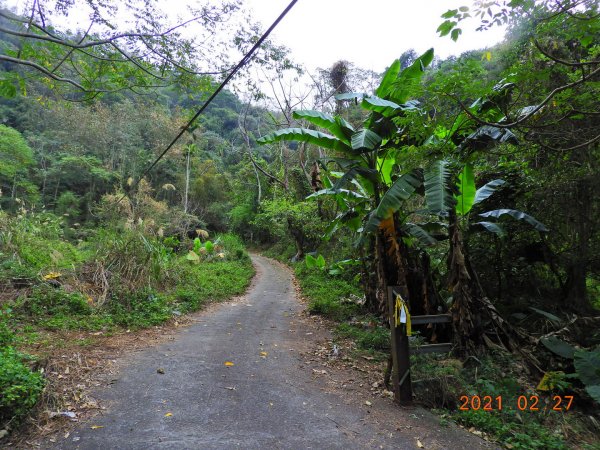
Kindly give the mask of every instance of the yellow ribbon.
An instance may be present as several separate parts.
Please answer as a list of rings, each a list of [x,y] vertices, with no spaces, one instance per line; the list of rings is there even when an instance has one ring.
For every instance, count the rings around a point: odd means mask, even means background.
[[[394,312],[395,326],[399,327],[401,323],[406,323],[406,335],[411,337],[411,320],[409,311],[408,306],[402,298],[400,294],[396,294],[396,298]]]

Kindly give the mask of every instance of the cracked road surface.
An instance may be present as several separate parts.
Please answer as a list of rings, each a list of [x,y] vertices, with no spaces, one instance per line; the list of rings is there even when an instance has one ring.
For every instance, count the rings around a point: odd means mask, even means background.
[[[307,332],[306,321],[299,314],[303,307],[296,297],[291,275],[283,266],[261,256],[253,256],[257,277],[246,295],[232,302],[219,305],[199,315],[197,323],[179,332],[175,340],[130,356],[116,381],[95,394],[108,407],[104,413],[81,425],[66,438],[54,445],[61,449],[281,449],[332,449],[379,448],[418,449],[417,437],[428,449],[488,448],[484,441],[454,427],[440,428],[438,419],[418,408],[407,410],[394,406],[391,401],[382,399],[370,411],[360,399],[349,400],[335,393],[326,392],[324,378],[316,375],[300,354],[299,349],[314,347],[316,338]],[[400,432],[397,423],[414,424]],[[374,419],[377,406],[384,421]]]

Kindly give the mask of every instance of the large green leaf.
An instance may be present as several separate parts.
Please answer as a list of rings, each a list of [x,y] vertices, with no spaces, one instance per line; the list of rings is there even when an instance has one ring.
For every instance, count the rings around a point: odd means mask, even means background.
[[[344,170],[348,170],[353,167],[362,162],[362,157],[361,159],[359,154],[353,157],[355,158],[346,158],[330,157],[320,158],[319,161],[320,164],[325,171],[330,171],[327,166],[330,163],[334,163],[338,165],[340,169]]]
[[[400,209],[404,201],[408,199],[422,183],[421,175],[417,170],[400,176],[393,184],[383,196],[375,211],[371,215],[365,227],[365,233],[375,232],[383,219],[389,218],[392,214]]]
[[[580,379],[586,387],[588,393],[596,402],[600,403],[600,350],[596,349],[591,351],[581,350],[576,351],[574,355],[574,363],[576,371]]]
[[[342,224],[349,228],[353,231],[357,231],[360,226],[361,222],[361,217],[355,210],[351,209],[337,215],[329,224],[326,229],[323,238],[324,240],[328,241],[332,236],[340,227]]]
[[[573,346],[566,342],[560,339],[555,336],[550,336],[541,338],[540,341],[546,348],[557,355],[567,359],[573,359],[576,350]]]
[[[554,322],[558,324],[559,324],[563,321],[560,318],[555,315],[543,310],[533,307],[530,306],[529,309],[541,315]]]
[[[345,173],[343,175],[335,184],[332,189],[334,190],[338,190],[344,187],[347,183],[351,182],[357,178],[357,177],[361,176],[373,183],[378,183],[379,179],[379,174],[377,170],[366,168],[368,167],[353,167]]]
[[[401,63],[399,59],[396,59],[392,64],[386,71],[378,88],[376,89],[375,94],[380,97],[386,97],[392,87],[393,84],[397,79],[401,69]]]
[[[392,181],[391,177],[393,168],[396,160],[394,152],[387,152],[384,158],[377,158],[377,167],[381,176],[382,181],[388,186],[392,185]]]
[[[490,181],[483,186],[481,188],[477,189],[474,200],[474,204],[478,204],[492,195],[497,189],[499,187],[505,184],[505,181],[500,179]]]
[[[486,229],[486,230],[496,234],[501,237],[507,236],[506,235],[506,233],[504,229],[496,223],[484,221],[480,221],[482,222],[477,222],[472,225],[479,225]]]
[[[352,149],[358,151],[369,151],[373,150],[381,143],[382,139],[379,135],[372,131],[368,129],[363,129],[353,134],[351,139],[352,145]]]
[[[589,385],[591,386],[586,386],[586,390],[590,397],[594,399],[597,403],[600,403],[600,385]]]
[[[344,199],[367,199],[368,197],[358,192],[353,191],[345,189],[322,189],[316,192],[305,198],[313,198],[318,197],[324,195],[330,195],[339,196]]]
[[[416,224],[412,223],[406,223],[403,228],[408,234],[417,238],[423,245],[428,246],[432,246],[438,244],[438,241],[420,226]]]
[[[420,173],[416,171],[410,173],[404,174],[396,180],[383,196],[377,208],[377,215],[382,219],[390,217],[392,213],[398,210],[404,201],[408,200],[415,191],[422,183],[422,179]]]
[[[474,203],[476,193],[476,189],[473,168],[471,164],[467,164],[459,176],[458,186],[460,194],[456,198],[456,214],[463,216],[469,213]]]
[[[338,117],[334,117],[314,110],[300,110],[298,111],[294,111],[293,116],[296,119],[303,119],[315,125],[326,129],[339,139],[348,145],[350,145],[350,138],[355,131],[351,124],[342,118]]]
[[[580,379],[585,385],[600,385],[600,350],[594,350],[590,351],[584,350],[579,350],[574,353],[574,365]]]
[[[519,143],[516,135],[506,128],[500,128],[488,125],[485,125],[476,130],[464,139],[459,146],[460,149],[483,150],[493,147],[500,143],[510,143],[516,145]]]
[[[365,109],[377,112],[388,118],[394,117],[406,111],[417,110],[419,105],[419,101],[410,101],[403,104],[399,104],[376,96],[368,96],[363,99],[361,106]]]
[[[400,73],[384,95],[381,95],[378,91],[376,95],[400,104],[405,103],[414,93],[415,87],[419,85],[421,78],[425,71],[425,68],[433,61],[434,53],[433,49],[430,49],[418,58],[408,67]]]
[[[305,257],[305,263],[307,268],[309,269],[313,269],[317,267],[317,261],[315,257],[309,254],[308,253]]]
[[[257,139],[257,143],[264,144],[281,141],[294,141],[305,142],[329,149],[344,152],[352,153],[351,148],[343,142],[335,137],[318,131],[301,128],[284,128]]]
[[[518,220],[522,220],[528,223],[535,229],[541,232],[548,232],[549,230],[540,222],[531,216],[521,211],[510,209],[498,209],[479,214],[479,216],[486,218],[492,217],[497,219],[504,215],[508,215]]]
[[[448,187],[448,182],[450,177],[450,173],[447,161],[443,160],[439,160],[430,165],[425,171],[424,176],[425,196],[427,204],[427,208],[431,213],[442,216],[448,215],[450,208],[454,206],[454,199]]]

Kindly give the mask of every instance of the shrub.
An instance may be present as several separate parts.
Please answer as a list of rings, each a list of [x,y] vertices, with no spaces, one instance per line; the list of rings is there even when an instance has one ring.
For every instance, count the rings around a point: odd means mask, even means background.
[[[249,256],[246,250],[246,248],[243,242],[239,236],[232,234],[223,234],[218,237],[222,247],[226,250],[227,259],[234,260],[240,260],[245,261],[249,260]]]
[[[24,356],[18,352],[12,347],[7,347],[0,350],[0,428],[3,428],[9,422],[17,422],[23,418],[36,403],[43,389],[44,384],[41,375],[33,371],[23,363]]]
[[[143,229],[134,228],[120,230],[112,229],[103,229],[98,232],[94,240],[88,243],[90,247],[95,249],[94,259],[98,269],[106,274],[108,283],[108,290],[113,299],[124,298],[130,294],[149,288],[156,288],[161,287],[167,275],[167,266],[171,250],[157,239],[144,234]]]
[[[342,279],[331,276],[324,272],[306,268],[304,261],[295,266],[295,270],[303,293],[309,298],[309,312],[313,314],[321,314],[335,320],[345,320],[358,313],[360,308],[357,304],[344,302],[344,300],[352,295],[360,295],[360,291],[357,287]]]
[[[130,293],[119,301],[111,302],[110,313],[113,317],[114,323],[130,328],[139,328],[152,326],[162,324],[173,316],[173,310],[166,296],[157,293],[150,289],[145,289],[135,293]]]
[[[4,311],[0,310],[0,348],[5,347],[11,345],[14,341],[15,337],[14,333],[8,324],[8,320],[10,316],[8,311]]]
[[[344,337],[348,337],[356,341],[357,345],[361,348],[367,350],[390,350],[390,330],[384,327],[375,325],[364,327],[346,323],[343,323],[338,326],[336,331],[339,336]],[[368,320],[367,323],[377,324],[375,319],[370,322]]]
[[[62,216],[67,215],[71,221],[77,221],[81,213],[80,208],[80,204],[81,202],[77,195],[70,191],[66,191],[61,194],[57,200],[55,208],[56,213]]]
[[[63,289],[45,285],[34,287],[29,295],[20,298],[17,302],[15,309],[21,314],[34,317],[44,316],[67,315],[88,315],[92,313],[92,309],[83,296],[79,293],[67,293]]]
[[[10,264],[12,269],[22,264],[32,271],[54,269],[69,268],[82,261],[82,256],[75,246],[63,239],[62,219],[50,213],[26,213],[17,217],[11,217],[0,212],[0,252],[5,253],[10,256],[4,264]]]

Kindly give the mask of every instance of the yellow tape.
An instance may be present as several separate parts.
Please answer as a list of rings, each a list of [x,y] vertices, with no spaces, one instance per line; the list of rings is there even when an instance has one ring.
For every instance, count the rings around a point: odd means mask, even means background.
[[[406,323],[406,335],[410,337],[412,333],[411,326],[411,319],[409,311],[408,306],[402,298],[400,294],[396,294],[396,298],[394,312],[395,326],[399,327],[401,323]],[[404,321],[402,320],[404,315]]]

